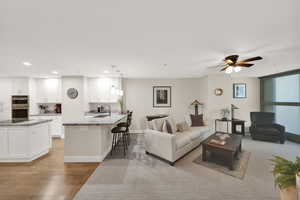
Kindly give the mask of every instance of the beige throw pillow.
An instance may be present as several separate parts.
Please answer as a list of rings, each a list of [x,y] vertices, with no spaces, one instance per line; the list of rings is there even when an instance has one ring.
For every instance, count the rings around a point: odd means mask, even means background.
[[[179,132],[183,132],[189,129],[190,127],[186,121],[184,121],[177,124],[177,129]]]
[[[173,129],[171,123],[170,124],[169,120],[165,120],[163,124],[162,132],[168,133],[171,134],[175,133],[175,129]]]
[[[156,129],[158,130],[156,131],[162,131],[163,127],[164,121],[168,119],[168,117],[164,117],[166,118],[161,118],[153,120],[152,120],[155,124]]]

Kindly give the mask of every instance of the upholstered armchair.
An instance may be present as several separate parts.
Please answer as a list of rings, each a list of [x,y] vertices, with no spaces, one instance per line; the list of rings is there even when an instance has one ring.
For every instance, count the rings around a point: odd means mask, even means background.
[[[281,125],[275,123],[275,113],[269,112],[251,112],[250,115],[251,120],[251,124],[250,131],[252,139],[257,140],[261,140],[275,142],[280,141],[281,144],[284,144],[285,140],[285,127]]]

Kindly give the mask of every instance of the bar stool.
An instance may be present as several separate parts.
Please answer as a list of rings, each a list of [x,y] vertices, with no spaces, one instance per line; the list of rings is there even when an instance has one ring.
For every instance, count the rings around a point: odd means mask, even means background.
[[[122,127],[126,128],[126,132],[125,135],[127,139],[129,145],[130,143],[130,138],[129,127],[131,126],[132,116],[133,111],[129,112],[131,111],[127,111],[127,118],[126,122],[121,122],[117,124],[117,127]]]
[[[112,156],[113,152],[117,146],[123,146],[124,156],[126,155],[126,152],[128,145],[126,134],[127,129],[125,127],[121,127],[115,126],[111,131],[111,132],[113,135],[112,146],[111,150],[111,154]]]

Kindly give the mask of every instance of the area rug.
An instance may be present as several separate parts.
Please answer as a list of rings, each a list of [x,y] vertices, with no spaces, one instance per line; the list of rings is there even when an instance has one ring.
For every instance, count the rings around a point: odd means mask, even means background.
[[[143,134],[137,134],[136,138],[133,135],[129,150],[124,158],[122,147],[118,149],[106,158],[104,162],[99,165],[92,175],[76,195],[75,200],[221,200],[280,200],[279,192],[274,186],[274,178],[270,170],[271,167],[269,159],[275,154],[287,157],[291,159],[299,154],[299,145],[288,142],[284,145],[279,144],[254,141],[251,138],[243,137],[243,147],[247,152],[251,152],[251,157],[245,177],[242,179],[231,176],[203,165],[198,164],[194,162],[202,152],[201,146],[176,162],[174,166],[171,166],[167,163],[150,155],[145,154],[145,140]]]
[[[238,158],[239,156],[238,160],[235,160],[234,165],[234,170],[230,170],[226,165],[226,161],[216,157],[219,155],[216,155],[212,158],[208,158],[208,161],[202,161],[202,154],[197,158],[194,161],[194,163],[201,165],[220,172],[231,176],[236,178],[243,179],[246,173],[251,153],[249,152],[243,151],[239,154]]]

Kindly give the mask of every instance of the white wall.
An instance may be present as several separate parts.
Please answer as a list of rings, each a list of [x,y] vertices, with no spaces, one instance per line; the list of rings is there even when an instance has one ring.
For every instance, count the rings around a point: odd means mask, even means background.
[[[176,79],[124,79],[123,84],[125,95],[124,97],[126,109],[133,110],[133,129],[144,129],[145,127],[146,115],[166,113],[172,115],[177,122],[184,120],[184,114],[194,113],[194,108],[189,105],[195,98],[204,103],[203,112],[204,110],[204,119],[209,120],[212,127],[214,123],[212,123],[215,118],[220,118],[220,109],[228,107],[229,108],[232,103],[241,109],[235,111],[236,118],[247,120],[249,126],[250,114],[251,111],[258,111],[260,108],[260,93],[259,80],[256,78],[232,78],[228,75],[223,74],[219,75],[214,75],[198,78]],[[153,108],[153,86],[172,86],[172,108]],[[233,83],[247,83],[247,99],[233,99]],[[221,88],[225,91],[222,96],[215,96],[214,91],[217,88]]]
[[[158,114],[165,113],[172,115],[176,121],[184,121],[184,114],[194,113],[194,108],[190,107],[191,102],[196,99],[203,102],[207,102],[207,82],[205,78],[197,79],[124,79],[123,84],[125,105],[126,109],[133,110],[133,129],[144,129],[146,126],[146,115]],[[172,86],[171,97],[172,95],[172,104],[171,108],[153,108],[153,86]]]
[[[218,75],[212,75],[208,76],[208,111],[207,116],[212,120],[216,118],[221,118],[220,111],[223,108],[230,108],[232,103],[240,109],[235,110],[235,118],[246,120],[246,126],[250,126],[250,111],[260,111],[260,83],[258,78],[234,78],[228,75],[224,74]],[[239,99],[233,98],[233,83],[246,83],[246,92],[247,98],[243,99]],[[222,96],[216,96],[213,91],[217,88],[222,88],[224,92]]]
[[[83,76],[65,76],[63,77],[62,78],[62,97],[63,101],[62,102],[62,117],[63,123],[67,122],[78,121],[84,119],[85,107],[85,99],[84,83],[85,81]],[[78,97],[75,99],[70,99],[67,95],[67,90],[70,88],[74,88],[78,90]]]

